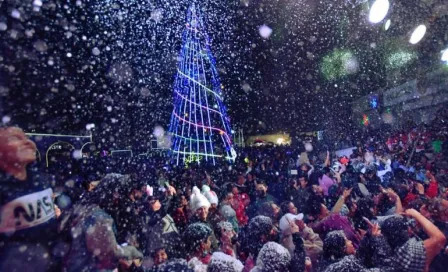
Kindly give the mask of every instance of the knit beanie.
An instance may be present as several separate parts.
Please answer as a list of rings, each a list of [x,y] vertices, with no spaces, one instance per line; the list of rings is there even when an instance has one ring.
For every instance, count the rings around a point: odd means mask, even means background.
[[[208,265],[208,272],[240,272],[243,270],[244,266],[240,261],[233,257],[222,252],[215,252],[212,256],[209,264]]]
[[[255,238],[259,238],[261,235],[265,234],[265,235],[269,234],[274,226],[271,218],[264,216],[260,215],[251,219],[249,223],[248,229],[249,235]]]
[[[213,191],[211,191],[210,187],[206,185],[203,185],[202,188],[202,192],[203,194],[207,199],[210,203],[210,204],[214,204],[218,205],[218,198],[217,194]]]
[[[202,207],[206,207],[207,209],[210,207],[210,203],[207,199],[200,191],[196,186],[194,186],[190,198],[190,205],[192,212],[196,212],[196,210]]]
[[[262,248],[259,253],[256,263],[256,267],[255,271],[261,271],[265,272],[272,271],[289,271],[289,267],[291,262],[291,256],[289,252],[286,248],[279,244],[274,242],[267,242]]]
[[[199,245],[203,242],[205,242],[208,237],[212,235],[212,229],[207,225],[203,223],[194,223],[190,225],[189,225],[185,231],[183,235],[183,238],[186,245],[186,247],[188,251],[192,251],[196,250]]]

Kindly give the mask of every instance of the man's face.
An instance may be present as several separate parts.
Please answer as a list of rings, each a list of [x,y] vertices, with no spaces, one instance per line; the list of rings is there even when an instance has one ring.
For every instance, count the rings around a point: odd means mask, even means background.
[[[208,220],[207,219],[208,213],[208,208],[206,207],[201,207],[196,210],[196,214],[198,217],[200,219],[204,221]]]
[[[300,177],[302,178],[299,178],[299,180],[301,188],[305,188],[306,187],[308,182],[306,180],[304,177]]]
[[[261,184],[257,184],[256,189],[258,195],[260,196],[264,196],[266,193],[267,189],[265,185]]]
[[[4,129],[0,129],[0,160],[9,164],[28,164],[34,162],[36,159],[36,146],[34,142],[27,138],[23,131],[21,129],[13,127]]]

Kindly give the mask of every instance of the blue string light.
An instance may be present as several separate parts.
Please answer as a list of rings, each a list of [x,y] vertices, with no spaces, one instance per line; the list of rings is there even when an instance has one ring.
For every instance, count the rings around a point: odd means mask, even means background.
[[[171,152],[176,164],[183,164],[191,157],[201,157],[205,160],[216,164],[216,158],[234,160],[236,156],[232,143],[230,123],[226,108],[222,100],[222,92],[215,60],[211,53],[209,37],[205,31],[204,22],[199,9],[193,4],[188,10],[186,25],[183,35],[183,43],[180,53],[180,59],[174,86],[173,97],[174,106],[169,130],[172,136],[172,147]]]

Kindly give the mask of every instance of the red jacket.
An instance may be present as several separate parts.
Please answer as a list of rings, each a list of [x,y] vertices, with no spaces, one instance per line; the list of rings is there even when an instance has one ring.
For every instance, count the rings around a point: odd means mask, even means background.
[[[232,208],[235,210],[237,219],[240,226],[243,226],[248,224],[248,217],[246,214],[246,208],[247,210],[246,202],[249,202],[249,197],[248,195],[244,193],[239,193],[241,194],[234,195],[234,197],[231,203]]]
[[[429,186],[426,191],[425,194],[426,196],[430,198],[434,198],[438,196],[438,184],[436,180],[431,180]]]

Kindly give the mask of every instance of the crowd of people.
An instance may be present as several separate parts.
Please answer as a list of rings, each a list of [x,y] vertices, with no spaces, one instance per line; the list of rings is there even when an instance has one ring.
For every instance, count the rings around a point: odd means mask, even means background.
[[[241,149],[236,162],[211,166],[204,163],[191,163],[187,167],[170,165],[163,159],[84,159],[54,168],[42,168],[35,161],[36,146],[18,127],[0,127],[0,271],[184,271],[237,272],[262,271],[266,272],[398,271],[446,271],[448,266],[448,175],[448,141],[446,126],[418,127],[385,137],[371,136],[358,140],[351,154],[339,156],[331,150],[313,147],[313,143],[304,143],[304,147],[250,147]]]

